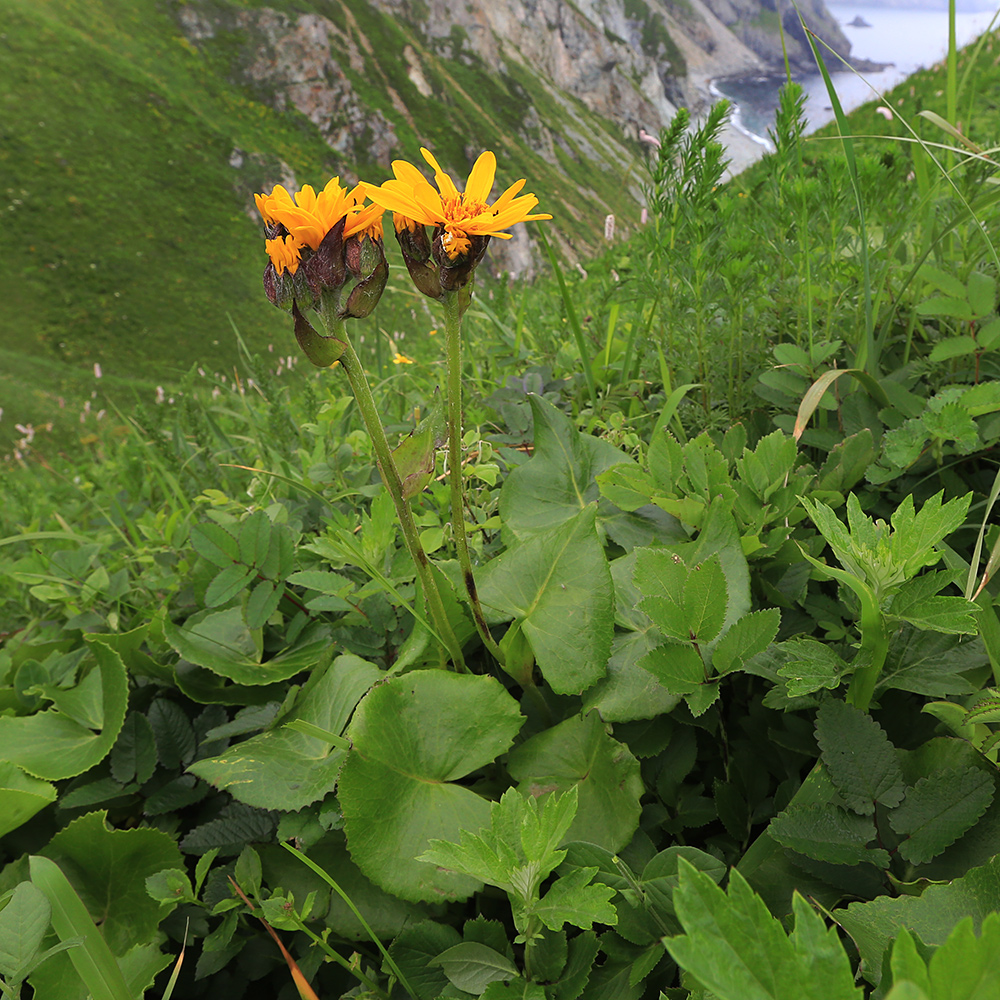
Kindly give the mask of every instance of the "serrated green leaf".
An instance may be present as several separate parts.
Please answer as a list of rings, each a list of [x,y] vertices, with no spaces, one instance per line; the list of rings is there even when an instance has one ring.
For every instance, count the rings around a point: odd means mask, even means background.
[[[974,602],[955,596],[935,596],[904,604],[894,601],[890,609],[891,614],[921,629],[954,634],[978,634],[978,625],[976,617],[980,609]]]
[[[0,915],[0,973],[9,984],[24,980],[39,951],[50,921],[51,909],[46,897],[33,883],[26,881],[18,884]]]
[[[591,884],[598,868],[581,868],[557,879],[534,909],[534,914],[549,930],[559,930],[566,924],[587,930],[591,929],[594,923],[613,925],[617,924],[616,908],[609,902],[617,890],[603,884]]]
[[[986,810],[992,801],[994,793],[994,783],[989,774],[975,767],[961,769],[949,768],[919,780],[907,793],[904,804],[890,814],[890,824],[895,832],[907,838],[899,846],[900,856],[914,864],[922,864],[931,860],[965,833]]]
[[[145,878],[166,868],[181,868],[183,861],[174,838],[156,829],[112,830],[106,824],[106,813],[102,811],[85,815],[73,821],[54,836],[44,850],[44,856],[56,862],[69,879],[95,921],[100,924],[103,936],[114,953],[121,955],[136,945],[146,943],[152,938],[163,915],[160,904],[149,897],[145,890]]]
[[[982,923],[979,937],[974,933],[972,917],[961,919],[943,944],[936,949],[929,962],[929,1000],[992,1000],[1000,994],[1000,915],[992,912]]]
[[[134,781],[142,785],[153,775],[157,760],[157,752],[153,729],[145,715],[139,712],[130,712],[125,721],[110,755],[110,766],[112,775],[117,782],[124,785]]]
[[[633,575],[634,585],[642,595],[638,606],[664,634],[683,642],[688,642],[687,617],[684,604],[684,591],[689,571],[682,558],[676,553],[666,549],[641,549],[637,553]]]
[[[706,683],[706,671],[704,662],[696,650],[690,644],[668,643],[656,647],[638,660],[638,666],[652,674],[662,686],[675,695],[687,695],[693,693],[702,685]]]
[[[821,689],[834,689],[839,686],[843,672],[847,669],[847,665],[831,646],[814,639],[806,637],[786,641],[780,645],[782,664],[776,672],[785,682],[789,697],[798,697],[809,694]]]
[[[259,566],[266,560],[270,544],[271,522],[266,512],[262,510],[256,510],[240,524],[238,539],[241,561],[249,566]]]
[[[952,634],[922,632],[906,623],[891,639],[885,665],[876,688],[876,694],[887,689],[894,688],[936,698],[954,694],[974,694],[978,689],[963,674],[989,664],[989,659],[981,639],[963,640]]]
[[[778,609],[770,608],[748,614],[737,620],[718,642],[712,654],[712,667],[716,673],[722,675],[741,669],[746,662],[765,650],[775,639],[780,623],[780,613]]]
[[[185,853],[197,855],[206,854],[214,851],[223,856],[237,856],[248,843],[266,843],[271,840],[277,825],[276,814],[264,810],[256,809],[238,801],[231,802],[223,808],[217,817],[196,827],[184,836],[181,845]]]
[[[816,718],[816,736],[822,752],[822,759],[833,782],[848,808],[865,815],[872,815],[877,801],[890,808],[901,803],[904,793],[904,784],[894,748],[879,725],[866,713],[844,702],[831,699],[821,705]]]
[[[464,941],[449,948],[434,958],[430,964],[441,966],[449,981],[460,990],[478,996],[483,994],[489,984],[498,981],[507,981],[519,978],[519,972],[510,959],[491,948],[477,942]]]
[[[916,311],[919,316],[942,316],[971,322],[975,317],[971,306],[965,298],[952,298],[948,296],[935,296],[925,300],[917,305]]]
[[[107,756],[119,733],[125,718],[128,697],[128,683],[125,667],[118,653],[96,636],[87,635],[83,638],[97,662],[101,687],[102,729],[98,734],[58,710],[48,710],[25,717],[0,716],[0,760],[9,761],[35,777],[47,780],[58,780],[76,776],[94,766]]]
[[[540,803],[535,797],[525,796],[513,789],[506,791],[498,803],[492,803],[490,809],[490,826],[475,833],[463,829],[457,843],[432,839],[428,850],[417,859],[467,875],[503,889],[526,905],[532,902],[540,884],[563,859],[566,852],[557,850],[571,824],[577,809],[578,795],[575,787],[560,796],[550,795]]]
[[[968,284],[968,300],[976,316],[980,317],[985,316],[993,311],[997,303],[996,281],[989,275],[980,271],[972,271],[969,277]]]
[[[690,570],[684,588],[684,608],[689,640],[702,644],[709,644],[719,635],[726,618],[728,603],[726,583],[718,556],[713,556]]]
[[[877,833],[872,819],[851,814],[830,803],[805,805],[792,805],[772,820],[767,831],[770,836],[783,846],[820,861],[844,865],[869,863],[888,869],[890,861],[889,853],[882,849],[870,849],[866,846],[876,839]]]
[[[854,984],[850,962],[833,929],[828,930],[822,920],[796,892],[794,899],[795,930],[790,938],[738,871],[732,871],[728,893],[724,893],[710,878],[681,861],[680,883],[673,902],[686,934],[664,939],[664,944],[677,963],[722,1000],[860,1000],[862,993]]]
[[[249,582],[256,576],[256,571],[253,567],[249,567],[239,564],[230,564],[213,578],[206,591],[205,598],[205,606],[211,608],[218,607],[228,602],[248,586]]]
[[[258,582],[253,588],[248,599],[244,612],[245,621],[249,629],[255,629],[262,628],[276,611],[284,594],[285,586],[283,582],[276,583],[268,578]]]
[[[934,287],[945,292],[951,297],[964,298],[966,294],[966,287],[957,276],[933,265],[924,263],[920,268],[918,273],[920,277]]]
[[[959,357],[975,354],[979,346],[973,337],[966,335],[950,337],[935,344],[929,356],[929,360],[933,363],[944,361]]]
[[[53,784],[30,775],[13,763],[0,760],[0,838],[16,829],[45,807],[56,800],[57,790]]]
[[[211,563],[223,569],[241,561],[239,544],[235,533],[213,521],[193,526],[190,536],[191,543],[196,552]]]

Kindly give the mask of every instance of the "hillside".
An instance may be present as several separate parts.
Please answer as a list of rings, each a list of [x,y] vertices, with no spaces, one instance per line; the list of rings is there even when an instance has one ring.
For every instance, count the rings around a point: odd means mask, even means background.
[[[0,270],[0,408],[0,437],[10,440],[10,421],[44,423],[61,403],[91,395],[95,362],[109,384],[136,385],[142,394],[175,380],[195,362],[227,370],[235,360],[233,325],[257,348],[286,336],[284,318],[265,306],[259,292],[260,238],[251,194],[275,183],[316,183],[334,175],[380,179],[395,156],[414,158],[423,143],[458,175],[484,146],[498,151],[501,184],[524,176],[557,220],[551,230],[564,256],[584,259],[599,245],[606,214],[616,214],[620,234],[639,217],[643,155],[638,129],[657,132],[680,103],[704,108],[710,76],[765,65],[739,38],[777,38],[777,16],[758,0],[558,0],[522,7],[514,2],[457,8],[445,2],[278,0],[266,4],[228,0],[135,2],[131,0],[0,0],[0,91],[4,96],[0,168],[4,173],[6,265]],[[493,254],[494,269],[531,274],[539,257],[524,232]],[[837,44],[836,29],[817,0],[814,18]],[[790,35],[793,59],[802,53]]]

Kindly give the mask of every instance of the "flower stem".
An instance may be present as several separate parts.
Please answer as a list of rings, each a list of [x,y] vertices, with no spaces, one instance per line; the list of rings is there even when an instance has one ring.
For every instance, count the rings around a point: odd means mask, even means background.
[[[347,375],[374,448],[377,462],[383,481],[393,500],[406,544],[415,565],[438,640],[448,652],[455,669],[461,672],[467,671],[460,645],[447,618],[443,602],[431,569],[430,563],[421,543],[408,500],[403,496],[403,486],[388,443],[383,426],[362,365],[348,337],[343,321],[324,314],[328,330],[347,346],[340,359]]]
[[[441,300],[444,308],[446,337],[447,380],[448,466],[451,500],[452,526],[463,577],[476,627],[485,646],[502,666],[506,659],[490,633],[478,596],[471,561],[465,524],[464,484],[462,465],[462,381],[461,358],[461,323],[462,307],[458,290],[443,293]]]

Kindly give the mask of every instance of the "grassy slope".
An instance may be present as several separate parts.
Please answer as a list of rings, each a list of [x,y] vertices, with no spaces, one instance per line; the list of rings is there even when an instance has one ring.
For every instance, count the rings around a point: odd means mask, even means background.
[[[210,368],[230,368],[237,356],[229,316],[253,346],[287,338],[287,321],[263,302],[259,284],[262,250],[250,195],[276,176],[280,160],[291,165],[300,181],[320,182],[335,173],[372,175],[373,164],[342,164],[308,121],[294,111],[279,113],[229,80],[246,50],[246,38],[224,33],[197,49],[180,34],[174,0],[148,4],[125,0],[0,0],[0,106],[3,116],[0,168],[6,263],[0,272],[0,406],[0,442],[11,440],[14,421],[41,423],[58,415],[58,396],[77,403],[93,389],[92,365],[99,360],[108,385],[135,385],[146,395],[154,384],[169,384],[196,361]],[[559,165],[554,167],[510,137],[528,100],[548,122],[566,118],[566,108],[525,70],[516,68],[508,82],[486,76],[481,67],[448,60],[448,46],[432,53],[413,32],[361,5],[277,0],[271,8],[321,13],[355,35],[370,61],[361,73],[345,68],[362,100],[397,121],[402,148],[409,150],[428,142],[449,162],[465,166],[467,149],[493,145],[501,154],[503,181],[526,175],[547,205],[569,201],[562,234],[584,252],[608,211],[635,216],[638,208],[623,189],[613,126],[588,118],[577,103],[561,99],[587,127],[589,145],[601,151],[605,160],[596,171],[571,138]],[[398,53],[407,42],[419,51],[436,96],[422,98],[407,78]],[[401,122],[386,92],[389,84],[400,94],[413,118]],[[216,11],[264,6],[223,1]],[[229,164],[235,148],[243,152],[241,167]]]

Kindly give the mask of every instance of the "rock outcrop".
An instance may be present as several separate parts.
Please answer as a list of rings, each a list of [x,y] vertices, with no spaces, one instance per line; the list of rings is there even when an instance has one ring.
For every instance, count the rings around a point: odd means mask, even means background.
[[[617,214],[620,229],[638,216],[644,151],[637,140],[640,128],[654,134],[671,120],[679,104],[701,112],[711,100],[708,82],[714,76],[766,71],[781,65],[780,18],[794,66],[811,59],[794,9],[784,0],[493,0],[489,3],[456,3],[452,0],[321,0],[296,11],[294,0],[253,8],[233,0],[192,0],[179,6],[179,26],[190,43],[228,60],[230,78],[276,109],[295,109],[313,124],[331,150],[331,172],[346,178],[383,175],[393,157],[414,158],[417,144],[432,146],[446,166],[463,175],[482,147],[493,147],[514,176],[531,176],[534,190],[563,200],[554,229],[566,252],[590,251],[600,242],[604,215]],[[820,0],[800,0],[806,21],[844,55],[850,46]],[[501,266],[523,271],[530,263],[530,247],[526,239],[495,247]],[[276,165],[286,176],[296,165]]]

